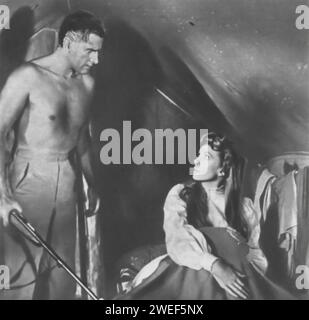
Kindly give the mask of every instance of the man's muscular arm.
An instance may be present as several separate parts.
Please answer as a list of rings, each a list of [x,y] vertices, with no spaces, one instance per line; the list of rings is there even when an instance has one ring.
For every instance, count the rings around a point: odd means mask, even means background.
[[[100,200],[95,190],[94,176],[93,171],[92,164],[93,156],[91,146],[91,139],[90,134],[89,119],[87,119],[84,125],[81,130],[79,139],[77,147],[77,152],[81,162],[82,170],[88,185],[88,190],[89,212],[91,214],[97,213],[100,204]],[[93,96],[94,86],[94,79],[90,76],[84,76],[84,83],[88,93],[89,97],[89,103],[90,105]]]
[[[98,211],[100,203],[99,198],[95,190],[94,176],[92,166],[92,151],[90,147],[91,145],[91,141],[88,124],[82,129],[81,134],[77,148],[78,155],[80,159],[82,170],[88,185],[88,191],[89,211],[89,215],[94,214]]]
[[[94,187],[94,177],[91,164],[91,150],[90,146],[91,144],[91,140],[88,125],[84,125],[84,127],[82,128],[80,136],[77,147],[77,152],[80,159],[83,173],[87,182],[90,187]]]
[[[18,203],[14,200],[10,186],[7,173],[7,153],[8,149],[7,142],[8,141],[7,137],[14,123],[23,110],[26,101],[29,95],[30,84],[33,76],[31,67],[24,65],[13,72],[8,79],[0,95],[0,215],[3,219],[4,225],[7,225],[8,221],[8,214],[13,209],[22,210]]]

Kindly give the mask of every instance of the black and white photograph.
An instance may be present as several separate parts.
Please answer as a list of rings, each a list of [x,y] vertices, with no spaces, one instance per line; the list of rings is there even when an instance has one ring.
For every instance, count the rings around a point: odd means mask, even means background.
[[[101,314],[133,318],[146,313],[141,303],[129,308],[131,300],[148,300],[147,314],[202,315],[209,300],[309,300],[309,0],[0,0],[0,300],[108,300]]]

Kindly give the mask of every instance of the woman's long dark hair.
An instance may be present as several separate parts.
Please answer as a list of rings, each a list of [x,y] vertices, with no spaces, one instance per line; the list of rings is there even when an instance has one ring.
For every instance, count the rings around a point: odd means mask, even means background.
[[[222,160],[222,167],[224,175],[219,188],[224,188],[227,193],[225,212],[227,223],[247,239],[248,235],[248,229],[242,213],[242,181],[245,163],[244,159],[233,150],[231,143],[226,137],[215,133],[210,133],[207,137],[209,146],[214,150],[220,152],[220,156]],[[187,203],[187,218],[189,223],[196,227],[209,226],[207,218],[208,215],[207,194],[200,181],[191,180],[185,183],[185,186],[180,193],[180,197]]]

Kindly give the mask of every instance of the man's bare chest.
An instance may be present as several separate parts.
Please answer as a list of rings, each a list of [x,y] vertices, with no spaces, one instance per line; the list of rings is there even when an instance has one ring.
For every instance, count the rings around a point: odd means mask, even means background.
[[[85,120],[87,116],[89,107],[89,94],[83,85],[79,83],[73,83],[67,84],[63,82],[57,83],[42,83],[40,87],[33,88],[29,95],[29,114],[32,119],[38,119],[44,123],[53,126],[80,126]]]

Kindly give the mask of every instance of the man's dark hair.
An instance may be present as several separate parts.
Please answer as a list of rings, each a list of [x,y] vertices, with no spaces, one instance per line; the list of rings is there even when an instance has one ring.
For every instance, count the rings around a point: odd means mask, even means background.
[[[68,32],[72,31],[81,33],[83,39],[87,40],[90,33],[92,33],[104,38],[105,33],[104,29],[100,20],[96,18],[93,14],[87,11],[80,10],[76,12],[68,15],[64,19],[60,27],[59,31],[58,40],[61,47],[63,44],[63,40]]]

